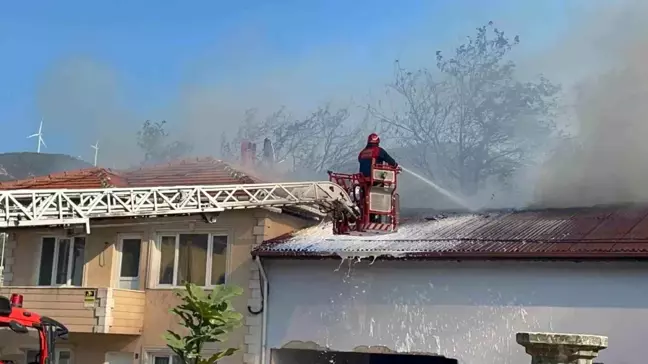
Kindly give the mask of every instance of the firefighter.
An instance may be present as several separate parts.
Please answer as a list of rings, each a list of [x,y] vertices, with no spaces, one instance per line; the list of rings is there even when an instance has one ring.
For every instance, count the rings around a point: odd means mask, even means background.
[[[369,178],[371,177],[372,168],[373,164],[381,164],[385,163],[395,168],[399,166],[396,162],[384,149],[379,146],[380,140],[379,136],[375,133],[369,135],[366,147],[360,152],[358,157],[359,165],[359,171],[364,177]],[[369,214],[369,221],[376,223],[384,222],[386,217],[374,214]],[[361,190],[363,200],[367,192],[365,186]],[[374,186],[380,185],[380,182],[373,182]]]
[[[359,165],[359,172],[366,177],[370,177],[373,163],[380,164],[385,163],[393,167],[399,167],[396,162],[384,149],[379,146],[380,140],[379,136],[375,133],[369,135],[366,147],[360,152],[358,157]]]

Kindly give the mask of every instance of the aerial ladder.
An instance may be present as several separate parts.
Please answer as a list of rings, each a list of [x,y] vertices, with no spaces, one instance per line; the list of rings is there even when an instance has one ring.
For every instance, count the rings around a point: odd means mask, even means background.
[[[240,184],[226,185],[124,188],[74,189],[40,189],[0,190],[0,231],[11,228],[84,225],[86,233],[90,233],[91,220],[102,219],[156,217],[201,214],[209,217],[227,210],[294,207],[307,210],[324,218],[329,217],[333,223],[333,233],[351,235],[382,234],[396,231],[398,226],[398,195],[396,191],[398,170],[387,166],[378,165],[373,168],[372,178],[366,178],[359,174],[345,174],[329,172],[330,181]]]

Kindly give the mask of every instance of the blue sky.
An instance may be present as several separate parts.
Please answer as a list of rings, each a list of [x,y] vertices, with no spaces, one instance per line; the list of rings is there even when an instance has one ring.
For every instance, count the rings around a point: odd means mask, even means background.
[[[425,64],[437,48],[447,49],[472,33],[475,27],[492,19],[505,30],[522,36],[522,52],[533,52],[555,42],[565,32],[574,13],[585,1],[544,0],[540,1],[490,0],[400,0],[258,1],[123,1],[43,1],[5,1],[0,10],[0,125],[3,135],[0,152],[34,150],[36,144],[24,137],[36,131],[41,116],[45,117],[45,138],[49,152],[62,152],[90,159],[89,143],[107,129],[115,129],[122,121],[98,129],[91,124],[100,122],[93,114],[106,114],[105,109],[118,107],[121,112],[110,113],[113,120],[126,113],[131,124],[150,118],[175,118],[175,127],[181,127],[183,115],[189,115],[186,101],[192,90],[223,87],[211,95],[227,93],[226,85],[236,85],[238,100],[256,90],[256,77],[282,84],[282,75],[291,72],[292,77],[316,82],[316,87],[295,86],[289,99],[298,102],[313,88],[335,93],[336,88],[352,88],[387,81],[390,64],[396,57],[412,64]],[[68,60],[80,60],[89,65],[91,75],[101,72],[100,82],[84,84],[69,92],[66,79],[77,79],[82,83],[93,77],[83,73],[73,75],[81,66]],[[43,101],[47,92],[56,94],[56,101]],[[239,106],[253,107],[256,99],[251,98]],[[50,112],[52,102],[67,110]],[[97,89],[105,87],[110,90],[96,96]],[[62,64],[69,64],[66,72],[59,71]],[[97,105],[106,102],[104,96],[111,100],[109,106]],[[185,107],[175,107],[179,100],[184,100]]]

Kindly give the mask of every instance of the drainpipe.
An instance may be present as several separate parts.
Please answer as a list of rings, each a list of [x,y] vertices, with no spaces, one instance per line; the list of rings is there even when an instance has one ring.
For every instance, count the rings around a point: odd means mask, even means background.
[[[262,299],[262,317],[261,340],[261,351],[260,364],[266,364],[267,338],[267,316],[268,296],[269,284],[265,270],[262,264],[259,256],[255,256],[255,261],[259,269],[260,274],[263,280]]]
[[[5,252],[6,238],[6,234],[4,233],[0,233],[0,239],[2,243],[1,245],[0,256],[0,287],[4,286],[4,264]]]

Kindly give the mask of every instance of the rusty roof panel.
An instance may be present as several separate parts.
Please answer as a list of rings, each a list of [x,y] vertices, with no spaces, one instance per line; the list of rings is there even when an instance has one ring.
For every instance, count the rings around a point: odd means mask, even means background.
[[[634,207],[629,207],[624,209],[617,209],[613,212],[585,237],[588,239],[593,240],[620,239],[626,236],[636,224],[646,217],[647,213],[646,208]]]
[[[393,253],[401,257],[431,257],[435,258],[472,257],[592,257],[609,258],[648,257],[648,207],[616,207],[508,212],[496,212],[485,214],[459,214],[430,221],[414,221],[403,224],[397,233],[364,237],[334,236],[330,225],[321,225],[265,242],[255,250],[255,254],[272,256],[276,255],[323,256],[340,252],[351,254],[355,252],[374,253],[378,255],[389,255]]]
[[[630,230],[625,236],[626,239],[636,240],[640,240],[648,237],[648,208],[645,215],[633,226],[632,226]]]

